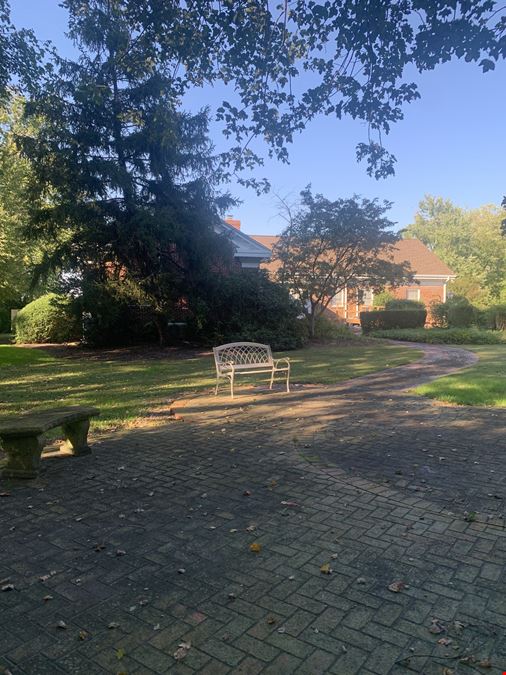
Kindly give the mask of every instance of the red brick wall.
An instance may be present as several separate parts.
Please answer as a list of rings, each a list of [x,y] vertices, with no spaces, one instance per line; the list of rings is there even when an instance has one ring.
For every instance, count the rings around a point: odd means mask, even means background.
[[[403,286],[391,290],[392,295],[400,299],[407,299],[407,290],[419,290],[419,297],[429,311],[431,301],[444,301],[444,284],[437,285],[425,286],[414,284],[413,285]],[[358,309],[352,292],[348,292],[348,311],[346,316],[345,306],[329,307],[330,312],[338,318],[351,323],[359,324],[360,321],[359,316],[361,311],[367,311],[375,308],[371,306],[359,305]],[[428,317],[428,323],[430,323],[430,314]]]

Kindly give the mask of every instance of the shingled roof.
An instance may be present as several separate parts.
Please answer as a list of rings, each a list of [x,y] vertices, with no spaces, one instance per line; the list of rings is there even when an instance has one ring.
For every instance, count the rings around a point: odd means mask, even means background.
[[[454,276],[454,273],[434,252],[430,251],[424,243],[417,239],[401,239],[396,245],[393,252],[394,263],[408,262],[415,275],[442,276]],[[255,240],[271,250],[279,239],[279,236],[271,235],[249,235]]]

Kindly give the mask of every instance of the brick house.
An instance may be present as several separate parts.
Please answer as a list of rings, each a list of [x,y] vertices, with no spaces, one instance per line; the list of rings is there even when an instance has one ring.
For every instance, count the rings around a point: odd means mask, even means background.
[[[450,268],[443,262],[418,239],[403,239],[397,243],[393,252],[393,258],[396,263],[408,262],[414,275],[413,283],[388,290],[397,298],[423,301],[428,310],[432,301],[445,301],[447,297],[447,284],[456,276]],[[334,318],[338,318],[350,324],[360,324],[360,312],[373,309],[374,303],[374,292],[368,288],[365,279],[363,287],[358,289],[342,289],[330,302],[328,310]],[[263,235],[251,235],[252,239],[271,250],[278,241],[279,236]],[[275,272],[277,267],[276,262],[267,261],[262,263],[260,267],[268,270],[272,276]]]

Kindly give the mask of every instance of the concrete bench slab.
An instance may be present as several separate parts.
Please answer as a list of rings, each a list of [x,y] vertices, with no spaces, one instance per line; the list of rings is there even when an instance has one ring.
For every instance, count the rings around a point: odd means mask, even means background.
[[[98,408],[83,406],[67,406],[58,408],[24,413],[0,419],[0,443],[7,456],[7,463],[2,472],[2,478],[34,478],[38,476],[41,456],[44,445],[44,433],[49,430],[61,426],[66,440],[60,449],[74,456],[89,454],[91,450],[88,445],[87,438],[91,418],[100,415]]]

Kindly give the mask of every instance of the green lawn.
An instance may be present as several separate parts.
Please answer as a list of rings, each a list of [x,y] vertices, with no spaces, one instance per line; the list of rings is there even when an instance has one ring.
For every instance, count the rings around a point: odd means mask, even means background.
[[[476,353],[480,361],[475,365],[417,388],[416,392],[425,396],[454,404],[483,406],[506,407],[506,344],[495,345],[465,346],[465,348]]]
[[[165,405],[171,400],[190,391],[211,387],[214,383],[214,363],[211,355],[182,358],[169,357],[156,360],[139,358],[131,360],[76,358],[55,357],[39,349],[30,349],[0,344],[0,414],[7,414],[25,409],[66,404],[97,405],[102,413],[97,427],[109,428],[130,422],[151,408]],[[342,380],[410,362],[420,357],[420,352],[400,346],[361,343],[306,348],[284,354],[292,359],[292,382],[332,384]],[[225,382],[222,390],[226,392]]]

